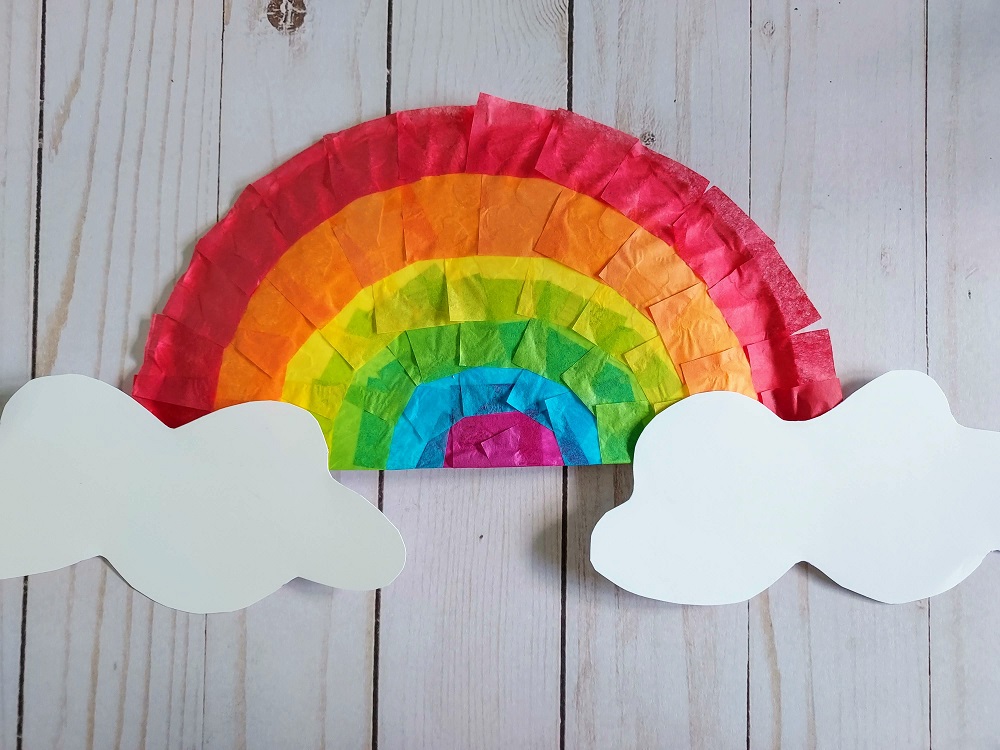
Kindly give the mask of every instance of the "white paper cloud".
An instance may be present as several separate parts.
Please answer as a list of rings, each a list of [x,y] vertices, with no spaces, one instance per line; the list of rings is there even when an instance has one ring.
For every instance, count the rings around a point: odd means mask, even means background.
[[[99,555],[105,557],[132,586],[161,604],[194,613],[229,611],[248,606],[297,576],[346,589],[371,589],[390,583],[403,567],[405,552],[399,532],[371,503],[333,480],[326,469],[328,447],[313,416],[289,404],[270,402],[247,403],[216,412],[174,431],[164,426],[131,398],[107,384],[80,376],[70,375],[35,379],[13,396],[0,418],[0,579],[53,570]]]
[[[1000,548],[1000,433],[968,429],[955,423],[944,394],[932,379],[918,372],[893,372],[876,379],[827,414],[807,422],[782,422],[761,404],[736,394],[719,392],[693,396],[664,411],[649,424],[639,438],[634,459],[635,490],[630,500],[606,514],[593,531],[591,557],[596,570],[623,588],[643,596],[680,603],[717,604],[743,601],[761,592],[798,561],[808,561],[844,587],[885,603],[902,603],[941,593],[965,579],[991,550]]]

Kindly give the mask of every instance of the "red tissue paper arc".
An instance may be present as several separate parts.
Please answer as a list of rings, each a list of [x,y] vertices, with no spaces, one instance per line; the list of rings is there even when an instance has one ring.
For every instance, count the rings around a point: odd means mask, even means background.
[[[396,113],[329,135],[246,188],[227,215],[197,243],[191,265],[178,282],[162,314],[154,318],[142,368],[135,378],[133,396],[169,425],[183,424],[213,410],[221,352],[232,340],[252,294],[291,245],[354,200],[429,176],[459,173],[545,178],[604,202],[672,246],[683,261],[706,283],[710,295],[748,354],[759,399],[784,419],[807,419],[827,411],[842,399],[827,331],[796,334],[820,317],[766,234],[730,198],[692,170],[643,146],[636,138],[566,110],[550,110],[482,94],[475,106],[438,107]]]

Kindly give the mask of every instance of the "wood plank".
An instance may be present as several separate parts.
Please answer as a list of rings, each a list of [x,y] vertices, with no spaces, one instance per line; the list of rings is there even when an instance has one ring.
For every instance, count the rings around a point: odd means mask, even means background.
[[[566,746],[579,748],[742,747],[747,735],[747,607],[680,607],[654,602],[621,591],[595,573],[589,562],[590,533],[601,515],[630,494],[630,468],[592,467],[569,471],[568,576],[566,607]],[[574,43],[574,109],[640,137],[645,143],[703,173],[746,209],[749,183],[749,7],[744,1],[724,0],[714,3],[607,2],[592,0],[576,4]]]
[[[225,212],[244,186],[269,172],[324,135],[385,114],[387,1],[354,0],[336,5],[291,3],[308,9],[295,31],[283,31],[281,16],[270,12],[267,4],[256,0],[231,0],[226,3],[220,161],[220,212]]]
[[[1000,339],[996,326],[997,299],[1000,294],[1000,217],[996,211],[1000,184],[1000,145],[996,137],[1000,106],[1000,51],[994,41],[1000,32],[1000,8],[988,0],[934,1],[929,4],[928,77],[928,240],[930,372],[942,386],[960,423],[1000,431],[1000,366],[995,355]],[[936,748],[984,748],[995,744],[1000,734],[1000,718],[995,709],[1000,699],[1000,648],[991,625],[1000,615],[996,592],[1000,583],[1000,559],[994,554],[964,583],[931,601],[932,740]]]
[[[372,733],[374,594],[337,591],[297,580],[265,600],[241,612],[207,618],[205,709],[205,745],[212,747],[368,747]],[[220,211],[225,212],[243,186],[266,173],[325,134],[385,113],[386,2],[308,3],[304,17],[268,13],[265,3],[237,0],[226,7],[220,165]],[[378,488],[377,472],[340,474],[343,482],[375,502]]]
[[[734,0],[717,0],[710,4],[687,0],[669,5],[649,0],[587,0],[576,4],[574,32],[574,110],[640,137],[649,145],[704,175],[746,210],[749,180],[749,41],[746,28],[749,21],[747,3]]]
[[[481,91],[502,97],[548,107],[566,106],[567,79],[568,19],[565,0],[543,0],[539,2],[524,0],[454,0],[448,3],[437,0],[413,0],[394,3],[391,103],[393,110],[448,104],[472,104]]]
[[[0,9],[0,26],[3,36],[0,45],[0,59],[3,63],[0,79],[0,119],[3,125],[0,141],[0,244],[0,405],[0,410],[13,392],[31,377],[33,266],[35,235],[37,133],[39,76],[41,52],[41,5],[38,1],[3,5]],[[0,747],[15,747],[17,735],[23,588],[22,579],[0,581]]]
[[[558,468],[392,472],[385,475],[385,514],[398,526],[408,546],[407,568],[381,596],[378,744],[385,747],[485,747],[550,748],[558,744],[560,648],[561,510],[562,474]]]
[[[559,739],[562,471],[557,468],[528,469],[386,472],[383,511],[400,528],[408,548],[408,564],[401,577],[383,592],[381,604],[378,741],[380,747],[554,747]],[[474,102],[479,90],[544,106],[565,106],[567,86],[567,20],[565,3],[554,0],[539,3],[510,0],[444,2],[420,1],[394,4],[392,82],[393,109]]]
[[[137,366],[150,316],[187,260],[195,236],[213,221],[216,212],[221,15],[196,12],[194,2],[140,6],[98,0],[48,7],[46,69],[40,253],[38,374],[79,371],[125,387]],[[192,746],[201,741],[204,620],[158,606],[132,591],[102,560],[95,560],[29,579],[25,686],[24,747],[36,748]]]
[[[297,579],[262,601],[242,611],[208,617],[206,663],[205,746],[215,748],[369,747],[372,731],[373,593],[340,591]],[[378,478],[356,473],[353,478],[340,476],[346,485],[373,498]]]
[[[590,533],[601,516],[614,505],[625,501],[631,492],[631,469],[607,466],[576,469],[569,477],[567,618],[566,651],[566,746],[576,748],[732,748],[744,746],[747,732],[747,606],[742,604],[723,607],[686,607],[648,600],[625,592],[596,573],[589,562]]]
[[[0,356],[0,405],[4,404],[13,392],[30,378],[32,325],[33,266],[35,234],[36,156],[38,124],[38,81],[40,58],[40,2],[30,2],[0,7],[0,26],[4,35],[0,52],[3,64],[0,80],[0,116],[4,125],[0,151],[0,255]]]
[[[924,227],[924,19],[907,0],[877,3],[849,0],[837,4],[754,0],[752,11],[752,215],[775,240],[831,328],[839,371],[849,390],[890,368],[925,368]],[[750,604],[751,747],[915,747],[928,745],[927,602],[892,607],[871,602],[834,586],[815,570],[800,565]]]

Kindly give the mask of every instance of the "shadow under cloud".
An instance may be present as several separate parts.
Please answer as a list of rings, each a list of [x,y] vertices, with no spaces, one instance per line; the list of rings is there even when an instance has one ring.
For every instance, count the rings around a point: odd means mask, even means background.
[[[599,594],[626,596],[638,607],[664,606],[662,602],[642,598],[624,591],[598,573],[590,563],[590,539],[594,526],[606,512],[623,503],[631,496],[634,482],[631,464],[567,467],[564,476],[564,494],[563,513],[539,532],[534,540],[533,553],[537,564],[560,575],[565,563],[567,591],[586,587]]]

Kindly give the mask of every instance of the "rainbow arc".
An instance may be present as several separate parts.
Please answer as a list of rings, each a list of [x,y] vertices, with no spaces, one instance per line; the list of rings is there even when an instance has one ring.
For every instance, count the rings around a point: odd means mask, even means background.
[[[221,407],[253,400],[285,400],[312,411],[328,439],[332,469],[514,466],[629,462],[638,433],[654,414],[692,393],[729,389],[759,400],[785,419],[810,419],[841,400],[828,331],[799,332],[820,317],[766,235],[726,196],[697,173],[643,146],[636,138],[564,110],[554,111],[482,95],[475,106],[434,108],[397,113],[327,136],[245,190],[227,215],[197,243],[191,263],[153,324],[132,395],[170,426],[182,424]]]

